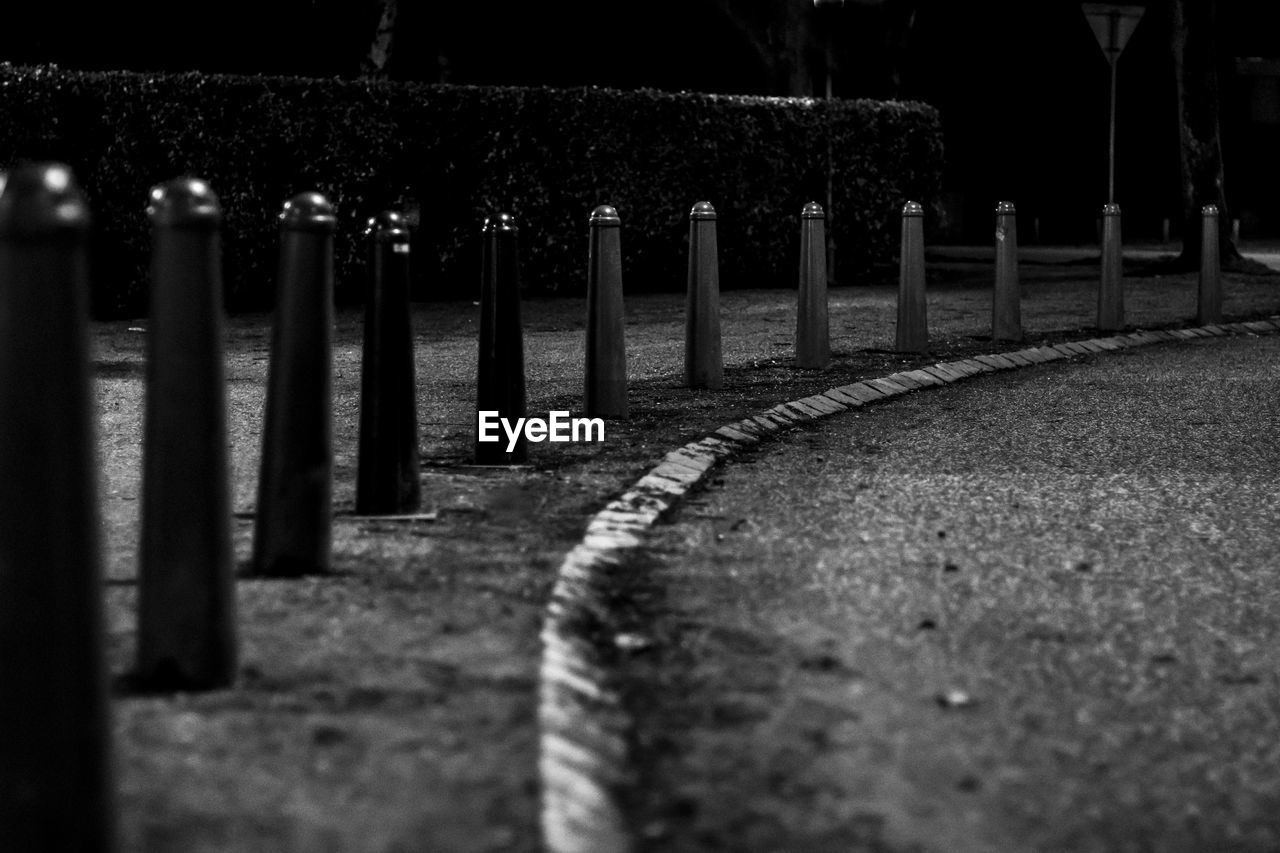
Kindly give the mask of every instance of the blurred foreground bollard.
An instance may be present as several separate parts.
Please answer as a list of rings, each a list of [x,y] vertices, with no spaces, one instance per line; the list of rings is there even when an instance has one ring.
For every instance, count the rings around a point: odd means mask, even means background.
[[[153,230],[142,494],[136,677],[146,686],[166,689],[221,688],[234,682],[237,656],[235,622],[234,553],[231,539],[223,346],[223,299],[219,232],[221,213],[217,197],[205,182],[186,177],[152,188],[148,210]]]
[[[589,252],[588,265],[584,413],[588,416],[627,418],[629,407],[626,365],[624,312],[620,242],[620,220],[615,209],[603,204],[592,212],[589,222]]]
[[[98,481],[89,374],[87,242],[90,216],[69,169],[61,164],[31,164],[11,170],[0,203],[0,848],[9,853],[46,853],[50,851],[109,851],[115,849],[108,710],[103,654],[102,583],[99,548]]]
[[[902,209],[900,268],[895,349],[899,352],[922,353],[928,349],[927,313],[925,281],[923,224],[923,208],[918,202],[907,202]]]
[[[1222,292],[1219,251],[1219,211],[1215,205],[1207,205],[1202,208],[1202,226],[1201,261],[1199,278],[1197,319],[1200,324],[1210,324],[1222,322]]]
[[[1015,206],[1010,202],[1000,202],[996,209],[995,254],[995,280],[993,302],[992,340],[1022,341],[1023,336],[1020,317],[1021,290],[1018,269]]]
[[[688,280],[686,308],[685,373],[686,386],[693,388],[719,389],[723,383],[719,302],[718,254],[716,236],[716,213],[710,202],[695,203],[690,214],[690,231],[688,251]]]
[[[420,500],[417,412],[413,338],[409,298],[410,252],[409,229],[400,214],[388,210],[369,220],[366,236],[369,243],[369,271],[366,297],[362,363],[359,450],[355,510],[359,514],[394,514],[417,510]]]
[[[485,220],[482,232],[481,306],[479,356],[477,379],[477,412],[496,412],[514,428],[518,420],[526,416],[525,381],[518,267],[518,229],[513,217],[505,212]],[[474,461],[482,465],[504,465],[521,464],[527,462],[527,441],[522,429],[511,451],[507,451],[509,440],[501,428],[496,429],[500,440],[481,442],[478,422]]]
[[[1121,229],[1121,211],[1116,203],[1105,204],[1102,212],[1103,222],[1100,281],[1097,308],[1097,329],[1104,331],[1115,331],[1124,327],[1123,277]]]
[[[808,202],[801,211],[800,259],[796,340],[796,365],[801,368],[818,369],[826,368],[830,360],[826,256],[825,216],[822,206],[815,202]]]
[[[280,216],[281,244],[271,359],[263,425],[263,437],[252,570],[255,575],[288,577],[327,572],[331,567],[332,413],[333,241],[336,220],[331,205],[322,195],[309,191],[287,201]]]

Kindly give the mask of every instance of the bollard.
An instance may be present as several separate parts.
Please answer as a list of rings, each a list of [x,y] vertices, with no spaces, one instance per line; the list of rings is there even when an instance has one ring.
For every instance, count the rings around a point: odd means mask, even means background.
[[[102,583],[99,544],[98,481],[89,370],[87,242],[90,216],[69,168],[61,164],[25,164],[10,171],[0,202],[0,655],[0,847],[7,851],[115,850],[106,670],[103,655]]]
[[[621,273],[620,220],[615,209],[607,204],[595,208],[589,219],[589,236],[584,407],[586,416],[627,418],[629,407],[624,332],[623,288]]]
[[[418,431],[413,339],[409,297],[410,275],[410,247],[408,226],[398,213],[387,211],[369,219],[365,235],[369,244],[369,271],[367,280],[361,382],[360,426],[355,511],[359,514],[393,514],[416,511],[420,502]]]
[[[331,205],[320,193],[306,192],[289,199],[280,215],[281,243],[276,306],[264,423],[252,570],[258,576],[290,577],[327,572],[331,566],[332,516],[332,405],[333,237],[336,221]]]
[[[1161,235],[1162,243],[1166,244],[1170,242],[1171,236],[1171,224],[1170,219],[1167,217],[1162,220],[1162,228]]]
[[[825,215],[822,206],[815,202],[808,202],[801,211],[800,259],[796,339],[796,363],[799,368],[824,369],[830,360],[826,258]]]
[[[1121,212],[1118,204],[1109,203],[1102,209],[1103,225],[1100,280],[1097,305],[1097,329],[1104,331],[1115,331],[1124,327],[1123,279],[1121,229]]]
[[[900,267],[895,350],[899,352],[921,353],[927,351],[928,343],[924,255],[923,220],[923,208],[918,202],[907,202],[902,209]]]
[[[1222,322],[1222,289],[1220,271],[1219,246],[1219,211],[1215,205],[1204,205],[1201,210],[1202,222],[1201,261],[1199,277],[1197,321],[1201,324],[1210,324]]]
[[[202,180],[183,178],[152,188],[148,208],[153,237],[144,431],[136,677],[144,686],[165,689],[204,689],[228,686],[236,679],[234,552],[231,539],[223,346],[223,300],[219,232],[221,212],[216,194]]]
[[[996,211],[995,255],[995,282],[993,298],[992,340],[1020,341],[1023,337],[1020,318],[1020,286],[1017,262],[1016,213],[1013,203],[1005,201],[998,203]]]
[[[716,237],[716,213],[710,202],[695,203],[691,211],[688,256],[688,281],[686,307],[685,372],[686,386],[693,388],[719,389],[723,383],[719,299],[718,257]]]
[[[485,220],[482,230],[481,304],[479,358],[477,377],[477,412],[495,411],[513,426],[526,415],[526,401],[518,268],[518,229],[512,216],[505,212]],[[482,465],[501,465],[522,464],[527,461],[527,441],[522,430],[509,452],[509,441],[499,428],[499,441],[481,442],[478,423],[475,462]]]

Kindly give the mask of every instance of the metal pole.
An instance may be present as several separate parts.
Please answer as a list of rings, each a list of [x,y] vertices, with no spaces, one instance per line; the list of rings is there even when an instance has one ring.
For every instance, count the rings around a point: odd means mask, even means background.
[[[222,215],[217,196],[204,181],[181,177],[153,188],[147,210],[152,224],[152,275],[150,300],[138,592],[137,677],[149,687],[166,690],[214,689],[234,684],[237,662],[234,567],[227,454],[227,421],[223,359],[223,291],[219,232]]]
[[[1108,55],[1110,66],[1110,95],[1108,204],[1114,203],[1115,145],[1117,76],[1117,68],[1119,53],[1117,48],[1119,32],[1120,12],[1114,11],[1110,14],[1109,46]]]
[[[486,218],[482,227],[481,289],[479,348],[477,375],[477,411],[495,411],[512,424],[525,417],[527,401],[526,392],[518,259],[518,228],[514,216],[505,212]],[[507,441],[481,442],[477,423],[477,440],[475,446],[475,462],[480,465],[520,465],[528,462],[527,438],[522,429],[514,447],[508,452]]]
[[[1013,202],[1002,201],[998,205],[996,211],[995,283],[993,297],[992,340],[1019,341],[1023,339],[1020,316],[1021,289],[1017,262],[1016,211]]]
[[[1097,329],[1105,331],[1120,330],[1124,325],[1122,248],[1121,239],[1121,211],[1118,205],[1111,203],[1103,208],[1103,232],[1100,281],[1097,308]]]
[[[823,210],[816,202],[809,202],[802,208],[796,340],[796,363],[799,368],[824,369],[830,360],[827,282],[825,263],[825,227]]]
[[[333,240],[337,222],[332,206],[320,193],[304,192],[287,201],[279,217],[281,240],[275,316],[265,406],[252,566],[253,575],[277,577],[327,573],[331,569],[333,448],[332,431]]]
[[[913,201],[905,203],[902,212],[900,260],[900,271],[895,348],[898,352],[925,352],[928,347],[925,282],[923,226],[923,209],[922,204]]]
[[[719,274],[716,229],[716,212],[710,202],[702,201],[694,205],[690,214],[690,231],[688,255],[688,281],[686,307],[685,384],[691,388],[720,389],[723,383],[722,348],[719,309]]]
[[[1222,322],[1222,301],[1223,297],[1220,270],[1219,241],[1219,209],[1214,205],[1204,205],[1202,209],[1202,229],[1201,262],[1198,291],[1197,322],[1202,325]]]
[[[91,395],[88,253],[90,213],[66,165],[37,162],[13,169],[0,199],[0,473],[0,704],[0,847],[7,851],[106,851],[115,850],[115,810],[110,753],[111,727],[105,663],[95,423],[97,417]]]
[[[402,215],[393,211],[384,211],[369,219],[365,234],[369,250],[361,381],[361,392],[356,493],[356,514],[395,514],[415,511],[420,503],[417,415],[413,333],[409,297],[410,267],[410,233]]]
[[[832,36],[828,28],[826,43],[826,69],[825,92],[827,108],[827,126],[826,130],[827,160],[825,221],[829,222],[833,214],[833,166],[832,121],[833,77],[832,73],[833,63]],[[826,240],[826,278],[829,286],[834,283],[835,267],[835,246],[833,229],[824,227]]]
[[[1117,58],[1113,53],[1110,64],[1110,105],[1109,138],[1108,204],[1114,203],[1115,159],[1116,100]]]
[[[620,242],[620,219],[615,208],[607,204],[594,208],[589,220],[588,267],[584,412],[589,416],[626,418],[629,410],[625,347],[625,327]]]

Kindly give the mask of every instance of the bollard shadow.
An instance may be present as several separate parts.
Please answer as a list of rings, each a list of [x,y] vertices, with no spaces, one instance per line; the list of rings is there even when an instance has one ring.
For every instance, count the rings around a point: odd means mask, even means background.
[[[348,569],[332,566],[325,570],[318,570],[309,562],[280,558],[275,561],[270,572],[259,572],[251,556],[235,561],[234,576],[237,581],[272,582],[286,582],[305,580],[334,580],[355,577],[357,573]]]
[[[189,678],[180,673],[176,664],[169,662],[157,666],[154,675],[145,677],[134,671],[130,671],[111,676],[108,687],[112,696],[118,698],[138,698],[168,696],[180,693],[203,692],[225,689],[234,689],[235,685]]]
[[[146,367],[145,361],[137,360],[117,359],[113,360],[95,360],[92,365],[94,375],[105,378],[140,378],[144,375]]]

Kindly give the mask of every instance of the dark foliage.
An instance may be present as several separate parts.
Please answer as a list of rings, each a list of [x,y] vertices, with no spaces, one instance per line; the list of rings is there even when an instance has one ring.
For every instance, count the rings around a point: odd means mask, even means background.
[[[688,211],[694,202],[707,199],[717,207],[722,287],[779,286],[795,283],[800,211],[806,201],[824,199],[829,132],[835,181],[834,225],[842,280],[893,257],[901,203],[909,199],[933,202],[943,162],[938,115],[918,103],[808,100],[615,90],[456,86],[314,78],[78,71],[0,65],[0,166],[26,160],[59,160],[71,165],[95,214],[95,315],[128,316],[145,312],[149,240],[145,210],[148,188],[175,175],[201,176],[219,193],[224,211],[224,268],[231,310],[265,309],[273,302],[278,212],[285,199],[302,190],[319,190],[336,206],[341,221],[335,244],[339,302],[361,299],[367,218],[388,207],[405,211],[414,227],[415,298],[463,298],[475,295],[479,278],[479,231],[487,214],[510,211],[519,222],[523,286],[531,293],[575,293],[584,289],[588,214],[598,203],[614,204],[622,219],[627,290],[670,290],[684,287]]]

